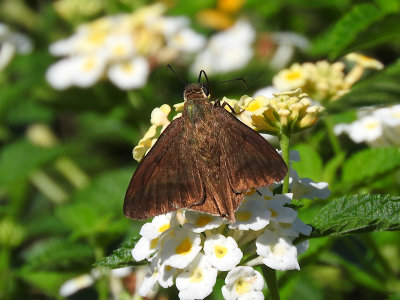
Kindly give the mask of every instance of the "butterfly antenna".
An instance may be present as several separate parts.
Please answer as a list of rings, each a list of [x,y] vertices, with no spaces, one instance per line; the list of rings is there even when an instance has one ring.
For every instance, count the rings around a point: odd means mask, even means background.
[[[238,78],[232,79],[224,81],[214,82],[217,83],[226,83],[236,81],[241,81],[244,85],[246,90],[248,88],[247,83],[244,78],[240,77]]]
[[[184,81],[172,67],[169,63],[166,67],[168,70],[172,71],[179,80],[181,82],[186,85],[189,84],[185,81]]]

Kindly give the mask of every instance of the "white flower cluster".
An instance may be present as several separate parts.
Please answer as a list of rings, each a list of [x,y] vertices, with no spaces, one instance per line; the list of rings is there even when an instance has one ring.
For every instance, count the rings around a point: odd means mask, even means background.
[[[249,23],[245,21],[239,21],[228,29],[224,31],[217,33],[210,38],[206,47],[197,57],[191,69],[194,74],[198,74],[199,70],[204,69],[208,74],[223,73],[239,69],[245,66],[253,56],[253,52],[252,44],[255,39],[255,31]]]
[[[15,53],[26,54],[32,51],[32,44],[29,38],[23,34],[17,33],[12,32],[6,24],[0,23],[0,70],[4,69],[9,63],[13,57]]]
[[[297,212],[286,205],[292,201],[293,193],[273,194],[270,189],[266,188],[248,191],[242,204],[235,213],[236,223],[231,223],[220,217],[188,210],[157,216],[149,223],[144,224],[140,231],[141,238],[132,251],[132,255],[135,261],[147,260],[151,263],[146,276],[139,290],[140,295],[145,296],[156,289],[158,284],[165,288],[171,287],[174,283],[178,289],[180,299],[203,299],[211,293],[215,284],[218,273],[227,272],[222,292],[225,299],[264,299],[263,292],[264,282],[261,274],[252,267],[262,264],[276,270],[300,269],[297,258],[299,254],[305,252],[308,247],[308,240],[294,246],[293,242],[300,234],[308,236],[311,232],[311,227],[303,223],[297,216]],[[296,191],[297,196],[311,198],[330,195],[321,191],[327,188],[325,184],[320,185],[310,181],[298,178],[297,174],[292,178],[291,187]],[[298,187],[305,182],[305,186],[302,190]]]
[[[205,43],[205,38],[189,28],[189,20],[185,17],[167,17],[163,15],[167,9],[161,3],[144,7],[131,14],[123,14],[103,17],[90,23],[79,26],[75,34],[66,39],[58,41],[51,45],[49,50],[53,55],[65,57],[49,67],[46,76],[49,83],[56,89],[65,89],[71,86],[88,87],[94,84],[105,75],[118,87],[125,90],[140,88],[147,82],[147,78],[152,67],[159,64],[163,64],[182,57],[182,55],[195,52],[201,49]]]
[[[365,142],[366,143],[373,147],[392,146],[400,146],[400,105],[392,106],[374,109],[370,109],[366,111],[359,111],[359,119],[349,124],[338,124],[334,127],[334,131],[337,136],[343,133],[347,133],[352,140],[357,143]]]

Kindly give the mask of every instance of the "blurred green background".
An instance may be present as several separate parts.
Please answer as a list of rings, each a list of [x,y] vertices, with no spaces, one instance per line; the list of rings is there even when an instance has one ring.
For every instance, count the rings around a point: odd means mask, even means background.
[[[155,107],[182,102],[183,84],[164,67],[169,62],[181,77],[188,81],[197,81],[196,72],[189,71],[197,52],[183,59],[179,56],[169,60],[152,62],[147,80],[141,88],[122,90],[105,77],[86,88],[72,87],[57,90],[46,81],[46,71],[59,59],[49,53],[51,43],[70,37],[80,24],[94,21],[99,17],[131,12],[155,2],[130,0],[73,0],[43,1],[1,0],[0,5],[0,23],[7,25],[10,35],[0,31],[0,53],[4,56],[11,33],[23,34],[30,49],[20,50],[16,45],[12,56],[0,72],[0,299],[61,299],[60,288],[66,281],[81,275],[99,272],[93,285],[71,294],[70,299],[128,299],[135,290],[135,273],[119,278],[119,291],[109,272],[102,270],[93,271],[96,260],[108,255],[130,236],[136,235],[142,223],[126,219],[122,212],[124,193],[137,163],[132,158],[132,150],[150,126],[150,114]],[[254,29],[253,55],[250,60],[235,70],[209,73],[210,82],[245,77],[248,89],[237,83],[221,84],[212,88],[217,99],[224,96],[238,98],[244,94],[252,95],[256,90],[271,85],[272,77],[280,70],[270,64],[281,43],[272,37],[275,33],[292,32],[309,41],[309,47],[295,47],[288,61],[281,64],[280,69],[294,63],[327,59],[332,63],[351,51],[361,52],[382,62],[387,68],[380,72],[371,72],[348,94],[339,100],[325,105],[329,122],[320,122],[311,130],[294,138],[294,148],[300,152],[303,161],[294,166],[302,177],[309,177],[316,181],[327,181],[334,196],[350,193],[389,193],[398,196],[400,179],[398,151],[384,153],[363,143],[357,144],[344,136],[334,140],[341,145],[341,151],[336,151],[328,131],[336,124],[356,120],[356,109],[366,105],[389,105],[400,101],[400,0],[356,1],[345,0],[305,1],[293,0],[279,1],[259,0],[237,1],[172,1],[162,1],[166,6],[166,16],[186,16],[191,22],[189,27],[207,39],[230,26],[240,19],[247,19]],[[395,231],[334,238],[312,239],[309,251],[300,259],[301,270],[278,273],[282,299],[400,299],[400,235]],[[372,151],[359,164],[361,169],[342,177],[343,166],[349,157],[366,150]],[[310,222],[320,207],[324,205],[326,200],[305,203],[299,214],[304,222]],[[389,166],[358,179],[358,175],[378,154],[382,161],[390,161]],[[160,291],[157,299],[175,299],[176,291]],[[218,284],[211,299],[222,299]]]

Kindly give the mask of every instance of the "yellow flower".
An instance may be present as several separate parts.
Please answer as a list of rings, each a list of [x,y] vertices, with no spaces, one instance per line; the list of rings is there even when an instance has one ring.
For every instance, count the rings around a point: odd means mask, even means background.
[[[359,54],[355,53],[351,53],[345,56],[346,60],[350,61],[355,63],[354,67],[351,70],[346,77],[345,80],[348,86],[350,87],[361,78],[364,73],[365,69],[371,69],[380,70],[385,66],[380,62],[372,58]]]
[[[279,72],[273,79],[273,83],[274,87],[281,91],[292,90],[298,88],[303,88],[307,81],[308,77],[303,67],[299,64],[295,63],[289,69],[285,69]]]
[[[259,109],[255,114],[251,116],[252,122],[256,130],[275,135],[279,135],[283,132],[288,130],[293,133],[300,131],[313,125],[318,119],[318,115],[323,109],[321,106],[311,105],[311,101],[308,98],[308,94],[302,93],[301,89],[296,89],[295,91],[291,91],[274,94],[274,98],[268,99],[263,109]]]

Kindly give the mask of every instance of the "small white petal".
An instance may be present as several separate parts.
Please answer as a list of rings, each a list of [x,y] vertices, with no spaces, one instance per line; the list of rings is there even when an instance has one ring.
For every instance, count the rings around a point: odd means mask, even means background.
[[[263,257],[263,263],[269,267],[276,270],[283,270],[300,269],[297,259],[297,248],[293,246],[291,242],[288,238],[282,237],[267,229],[261,236],[257,238],[256,244],[257,248],[257,254]]]
[[[243,256],[243,254],[236,242],[232,237],[226,237],[219,234],[214,234],[216,235],[209,236],[204,243],[204,252],[211,264],[216,268],[221,271],[227,271],[235,267],[239,263]]]
[[[148,63],[146,59],[142,57],[137,57],[129,61],[121,63],[115,63],[111,65],[107,73],[110,80],[121,89],[126,90],[138,88],[143,86],[147,83],[147,78],[150,72],[150,68]]]
[[[64,283],[61,287],[59,291],[60,295],[64,297],[67,297],[73,294],[74,294],[80,290],[86,288],[90,286],[94,283],[94,279],[89,275],[85,274],[78,277],[69,280]]]
[[[179,297],[181,300],[186,299],[190,300],[199,299],[203,299],[209,295],[212,291],[215,284],[218,271],[214,268],[213,268],[204,255],[205,254],[199,253],[196,257],[194,261],[181,273],[177,276],[176,281],[176,285],[179,291]]]

